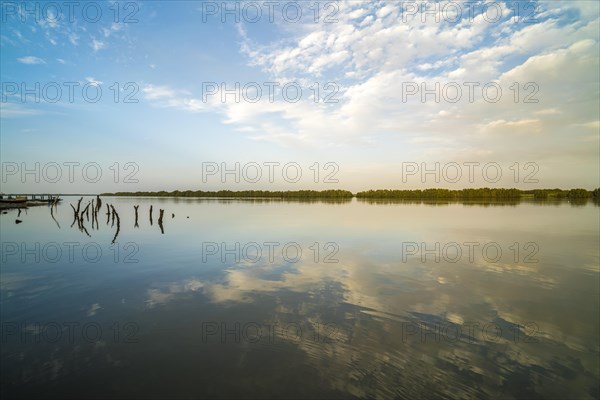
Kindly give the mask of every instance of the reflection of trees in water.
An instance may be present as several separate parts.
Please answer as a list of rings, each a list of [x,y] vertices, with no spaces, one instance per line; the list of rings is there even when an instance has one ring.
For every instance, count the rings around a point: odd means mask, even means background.
[[[579,207],[587,204],[588,200],[587,198],[573,198],[569,200],[569,203],[573,206]]]
[[[481,206],[485,207],[496,206],[517,206],[522,201],[516,200],[462,200],[421,200],[399,199],[385,199],[363,198],[357,199],[360,203],[388,205],[396,204],[415,205],[444,206],[448,206],[454,204],[461,204],[467,206]]]
[[[493,201],[509,201],[527,199],[545,200],[548,199],[567,199],[572,200],[579,199],[600,198],[600,189],[590,191],[583,189],[569,189],[571,190],[551,189],[521,190],[514,188],[509,189],[501,188],[473,188],[456,190],[433,188],[432,189],[400,190],[370,190],[356,193],[357,198],[379,199],[430,200],[438,201],[443,200],[450,201],[461,200],[466,201],[470,200]]]
[[[214,204],[216,202],[220,204],[247,203],[280,203],[284,202],[301,203],[315,203],[338,204],[344,204],[352,202],[352,198],[281,198],[272,198],[228,197],[163,197],[154,199],[152,200],[160,203],[192,204],[199,203],[210,203]]]
[[[358,198],[357,200],[362,203],[378,205],[390,205],[395,204],[418,205],[441,206],[446,206],[454,204],[460,204],[466,206],[497,207],[495,206],[516,206],[523,203],[530,204],[534,204],[542,206],[553,206],[557,207],[561,205],[569,204],[577,207],[587,205],[589,202],[599,207],[600,203],[600,199],[596,198],[551,199],[553,198],[545,199],[524,198],[517,200],[422,200],[400,199],[394,199]]]

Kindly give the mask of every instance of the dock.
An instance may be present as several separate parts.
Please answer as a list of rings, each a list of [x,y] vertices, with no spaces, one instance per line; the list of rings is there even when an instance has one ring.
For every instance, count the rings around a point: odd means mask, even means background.
[[[25,208],[33,206],[52,205],[61,202],[60,195],[42,194],[8,194],[0,193],[0,209],[19,208]]]

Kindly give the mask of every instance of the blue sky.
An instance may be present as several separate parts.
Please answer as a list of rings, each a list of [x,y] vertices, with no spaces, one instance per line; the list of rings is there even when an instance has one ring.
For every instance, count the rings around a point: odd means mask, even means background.
[[[95,192],[119,190],[230,189],[347,189],[490,186],[507,187],[599,187],[599,16],[598,1],[507,2],[476,2],[469,6],[462,2],[424,2],[416,3],[350,1],[310,3],[274,2],[272,22],[265,2],[150,1],[146,2],[80,2],[71,16],[65,2],[2,2],[1,55],[2,106],[0,120],[2,162],[34,169],[35,163],[94,162],[102,167],[103,178],[94,184],[81,180],[36,183],[31,175],[22,180],[18,174],[3,177],[2,192]],[[214,179],[202,182],[202,162],[257,164],[273,161],[300,164],[304,177],[295,184],[279,179],[257,182]],[[493,183],[481,179],[437,182],[430,176],[402,180],[403,162],[429,165],[473,162],[498,164],[504,177]],[[110,165],[134,162],[139,166],[138,183],[113,182]],[[311,165],[336,162],[338,183],[313,182]],[[209,92],[211,81],[230,89],[247,87],[237,103],[232,93],[222,101],[220,91]],[[448,90],[437,103],[432,95],[421,99],[421,87],[435,88],[436,83]],[[36,83],[49,89],[37,104],[33,95],[22,97],[21,85],[34,90]],[[481,90],[484,85],[501,87],[502,94],[497,102],[486,101]],[[272,100],[267,96],[269,84],[293,85],[287,101],[278,88]],[[536,163],[536,182],[522,182],[526,163]],[[82,97],[82,86],[94,95],[97,87],[103,90],[99,102],[91,103]],[[57,102],[52,101],[55,85],[64,89]],[[67,85],[76,85],[74,101],[69,101]],[[302,89],[300,100],[291,103],[296,86]],[[476,85],[470,101],[465,81]],[[224,15],[224,7],[239,11],[237,23],[234,14]],[[462,89],[462,96],[455,102],[452,90]],[[515,161],[522,174],[513,180]],[[298,3],[303,16],[294,22]],[[251,22],[259,8],[262,14],[257,22]],[[124,103],[127,94],[138,103]],[[103,14],[94,22],[96,9]],[[415,87],[419,93],[407,95]]]

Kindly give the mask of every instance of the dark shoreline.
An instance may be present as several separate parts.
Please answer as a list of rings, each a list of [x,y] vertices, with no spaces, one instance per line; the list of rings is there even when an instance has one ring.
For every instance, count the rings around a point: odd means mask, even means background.
[[[323,199],[342,200],[355,198],[359,199],[426,200],[493,200],[550,199],[579,199],[600,198],[600,189],[589,191],[585,189],[542,189],[528,190],[496,188],[480,188],[472,189],[451,190],[447,189],[401,190],[372,190],[359,192],[355,194],[345,190],[332,190],[266,191],[258,190],[236,191],[225,190],[221,191],[190,191],[126,192],[102,193],[101,196],[134,197],[163,197],[186,198],[261,198],[284,199]]]

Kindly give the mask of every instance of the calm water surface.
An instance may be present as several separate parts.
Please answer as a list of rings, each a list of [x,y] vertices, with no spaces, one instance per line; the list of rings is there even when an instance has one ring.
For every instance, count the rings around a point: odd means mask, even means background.
[[[71,207],[78,199],[67,197],[51,216],[49,207],[32,207],[18,217],[16,209],[0,216],[2,263],[0,272],[1,342],[1,395],[10,397],[175,398],[229,397],[362,398],[599,398],[599,293],[599,207],[591,203],[443,204],[346,202],[342,203],[193,199],[105,198],[96,226],[85,220],[86,233],[74,225]],[[107,221],[106,203],[112,203],[120,216],[120,231],[114,240],[118,222]],[[158,222],[158,208],[165,210],[162,232]],[[133,205],[139,205],[139,220],[136,228]],[[151,226],[148,213],[151,203],[155,211]]]

